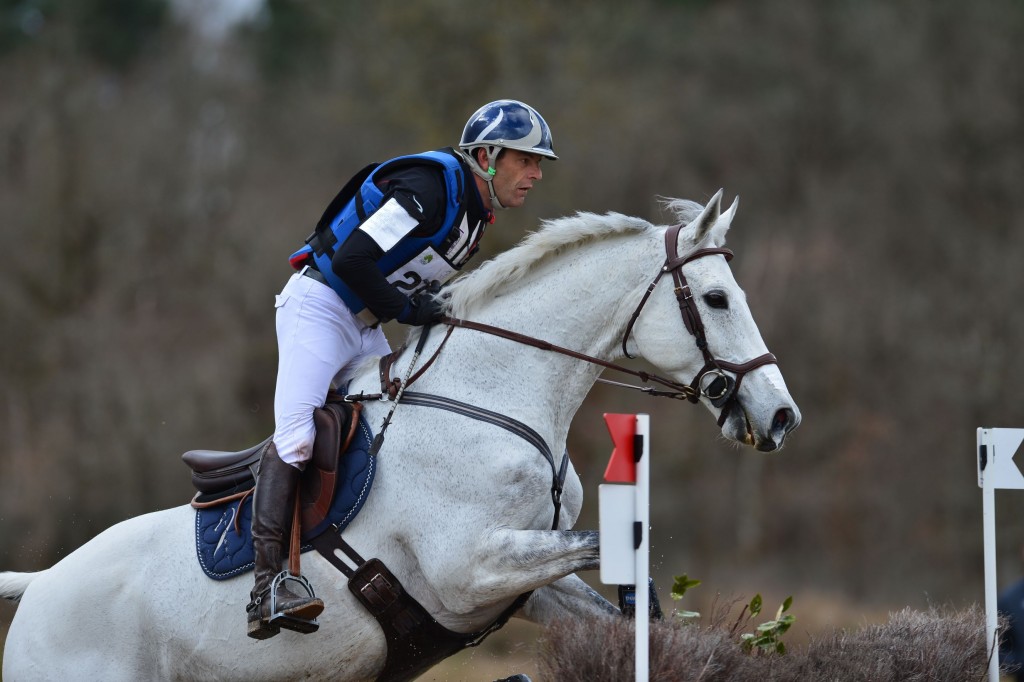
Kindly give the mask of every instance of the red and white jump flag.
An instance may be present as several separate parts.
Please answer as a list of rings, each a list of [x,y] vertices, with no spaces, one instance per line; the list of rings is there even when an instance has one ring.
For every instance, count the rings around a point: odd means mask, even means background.
[[[636,682],[648,682],[649,616],[649,414],[605,414],[604,418],[615,446],[603,479],[607,482],[599,486],[600,557],[600,576],[602,583],[612,585],[635,585],[636,669]]]

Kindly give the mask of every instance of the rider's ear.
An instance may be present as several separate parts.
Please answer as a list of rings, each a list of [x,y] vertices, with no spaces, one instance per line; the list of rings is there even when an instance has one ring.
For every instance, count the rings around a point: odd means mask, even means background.
[[[473,152],[480,167],[480,168],[486,172],[489,168],[489,163],[486,149],[483,147],[477,147]]]

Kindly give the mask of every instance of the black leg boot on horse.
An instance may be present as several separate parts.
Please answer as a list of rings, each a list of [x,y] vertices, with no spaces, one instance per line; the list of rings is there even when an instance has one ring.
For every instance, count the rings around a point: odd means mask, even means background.
[[[315,597],[305,580],[282,570],[284,550],[293,521],[300,470],[282,461],[272,443],[263,457],[254,492],[252,523],[252,534],[255,557],[255,585],[251,593],[251,603],[247,606],[248,624],[248,636],[255,639],[266,639],[279,633],[281,627],[304,633],[314,632],[318,627],[314,620],[324,609],[324,601]],[[287,588],[292,581],[300,583],[308,592],[306,596],[299,596]]]

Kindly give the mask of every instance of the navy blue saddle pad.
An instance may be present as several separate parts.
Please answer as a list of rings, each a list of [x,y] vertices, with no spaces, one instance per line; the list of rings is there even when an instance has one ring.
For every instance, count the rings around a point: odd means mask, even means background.
[[[254,566],[254,554],[251,534],[252,494],[241,500],[236,500],[221,506],[196,511],[196,543],[198,560],[206,575],[217,580],[224,580],[252,570]],[[348,450],[343,456],[339,465],[337,490],[326,522],[311,531],[309,537],[315,536],[330,523],[337,524],[341,530],[348,525],[357,514],[366,500],[376,472],[375,458],[368,453],[373,436],[365,421],[360,415],[358,428]],[[303,545],[302,552],[310,551],[313,545]]]

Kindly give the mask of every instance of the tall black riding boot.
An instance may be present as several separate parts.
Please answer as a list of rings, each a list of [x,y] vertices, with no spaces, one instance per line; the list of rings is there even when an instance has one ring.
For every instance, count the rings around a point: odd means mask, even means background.
[[[296,623],[309,622],[321,613],[324,607],[323,601],[310,595],[300,597],[287,588],[287,582],[279,581],[273,614],[271,610],[271,588],[275,578],[282,572],[283,547],[288,542],[300,470],[280,460],[275,447],[271,444],[262,459],[254,493],[252,508],[252,534],[255,557],[255,585],[251,593],[251,603],[247,606],[248,622],[248,636],[257,639],[265,639],[278,634],[281,626],[301,632],[312,632],[317,628],[294,627]],[[271,623],[269,619],[281,613],[286,617]]]

